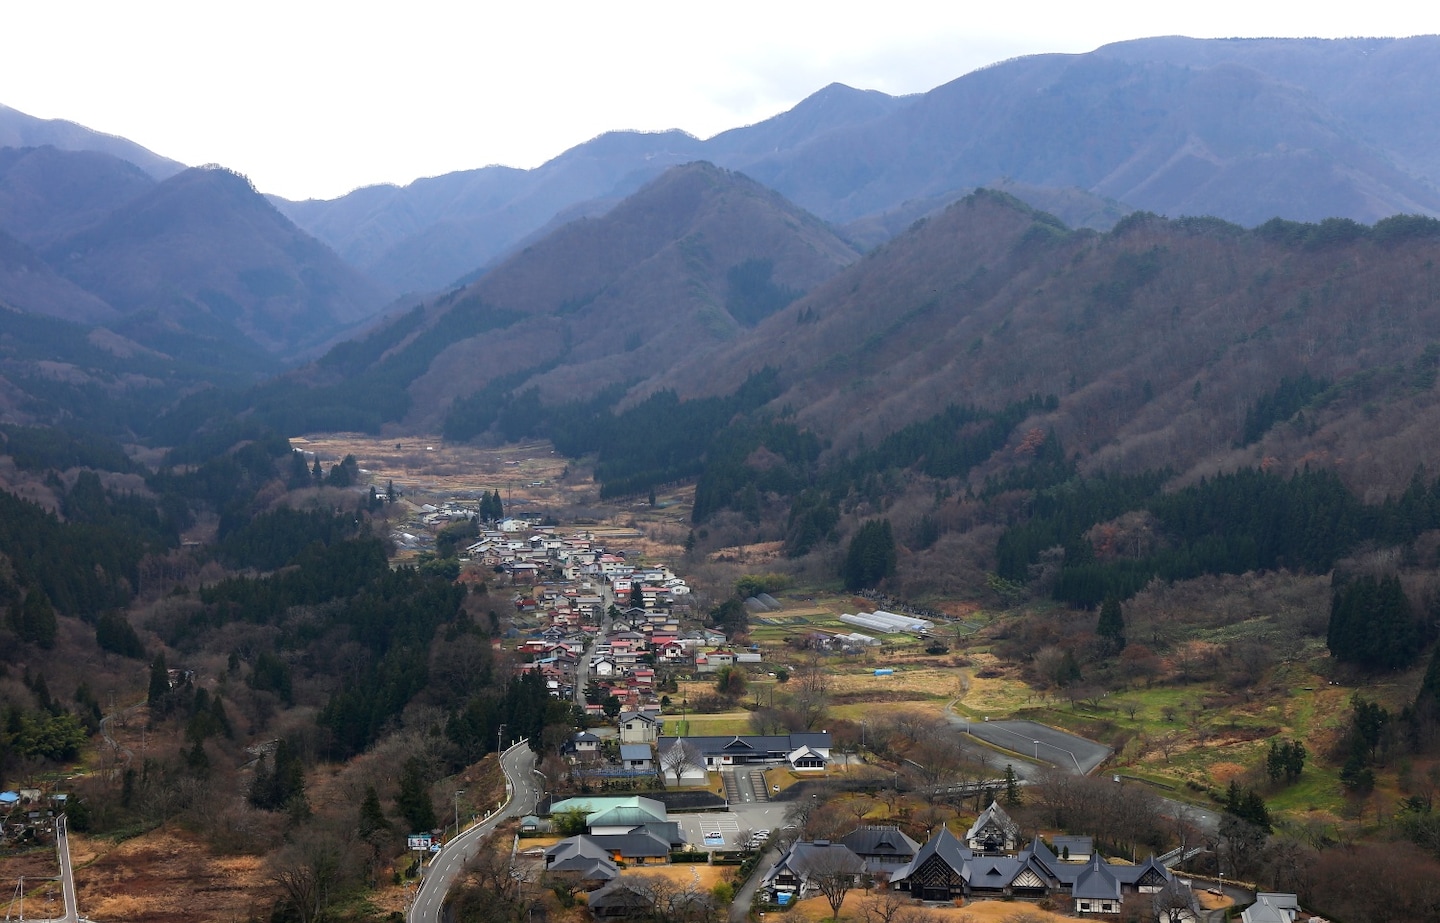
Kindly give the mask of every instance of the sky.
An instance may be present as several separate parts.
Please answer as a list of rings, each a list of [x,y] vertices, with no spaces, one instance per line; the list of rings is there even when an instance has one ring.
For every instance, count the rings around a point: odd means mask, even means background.
[[[471,2],[346,0],[49,0],[27,3],[11,0],[0,7],[0,103],[41,118],[63,118],[131,140],[186,164],[218,163],[246,174],[260,190],[294,199],[336,197],[358,187],[499,164],[529,169],[609,129],[682,129],[702,138],[776,115],[832,81],[894,94],[923,92],[985,65],[1024,54],[1081,53],[1114,41],[1143,37],[1402,36],[1440,32],[1440,8],[1424,2],[1317,3],[1217,0],[1203,3],[929,0],[799,2],[736,0],[707,4],[647,2]]]

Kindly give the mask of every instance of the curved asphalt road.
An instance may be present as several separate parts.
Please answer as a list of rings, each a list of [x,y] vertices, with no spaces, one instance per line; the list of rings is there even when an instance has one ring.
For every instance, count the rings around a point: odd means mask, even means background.
[[[462,873],[467,862],[476,855],[480,843],[502,821],[510,817],[532,812],[538,804],[540,789],[534,769],[534,755],[526,741],[520,741],[502,754],[501,764],[507,780],[507,801],[498,812],[452,839],[432,860],[425,873],[415,900],[406,917],[407,923],[441,923],[444,904],[449,890]]]
[[[1017,758],[1004,760],[1012,765],[1018,778],[1032,782],[1040,775],[1041,764],[1033,758],[1037,751],[1042,760],[1068,772],[1088,775],[1101,765],[1113,751],[1103,745],[1054,728],[1027,721],[1004,721],[978,722],[954,711],[955,699],[946,705],[945,714],[952,725],[966,734],[999,749],[1014,754]],[[1159,795],[1166,816],[1197,826],[1206,833],[1213,834],[1219,830],[1220,814],[1204,807]],[[986,765],[997,765],[998,758],[994,750],[970,742],[965,748]]]

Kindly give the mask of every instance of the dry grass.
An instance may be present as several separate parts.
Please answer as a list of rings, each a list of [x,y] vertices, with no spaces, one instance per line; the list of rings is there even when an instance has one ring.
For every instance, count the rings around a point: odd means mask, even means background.
[[[701,888],[707,891],[720,882],[732,880],[734,867],[720,866],[677,864],[678,865],[644,865],[627,868],[621,873],[622,877],[647,876],[662,878],[681,884],[696,883]]]
[[[839,673],[833,676],[831,682],[831,691],[837,694],[862,693],[873,692],[880,697],[897,692],[909,692],[937,698],[948,698],[958,694],[963,671],[958,668],[897,668],[894,674],[886,676],[873,676],[873,667],[867,665],[864,672]]]
[[[569,460],[553,453],[549,443],[534,443],[491,449],[444,443],[440,436],[423,434],[386,438],[353,433],[319,433],[290,439],[296,449],[317,453],[325,467],[352,453],[377,489],[383,489],[390,479],[409,496],[422,502],[483,490],[501,490],[502,498],[527,503],[539,501],[548,505],[594,495],[595,488],[588,478],[574,477],[560,481]],[[536,481],[544,482],[539,486],[529,486]]]
[[[1071,923],[1072,917],[1047,912],[1022,902],[980,901],[967,904],[963,907],[925,907],[925,911],[948,923],[1002,923],[1022,912],[1029,914],[1034,923]],[[801,902],[784,914],[787,920],[823,921],[832,918],[829,903],[822,895]],[[867,903],[876,899],[876,894],[852,891],[841,908],[840,919],[855,921],[864,919],[863,909]]]
[[[77,836],[72,837],[72,852],[77,863],[75,874],[81,914],[112,923],[181,923],[230,923],[258,911],[257,896],[267,893],[263,856],[214,856],[191,834],[166,828],[115,846]]]

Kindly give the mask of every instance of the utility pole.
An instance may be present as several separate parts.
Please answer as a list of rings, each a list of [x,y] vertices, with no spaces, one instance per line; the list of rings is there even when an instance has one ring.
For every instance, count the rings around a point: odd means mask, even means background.
[[[456,837],[458,837],[460,833],[460,825],[458,811],[458,797],[466,792],[463,790],[457,790],[454,794],[454,812],[456,831]]]

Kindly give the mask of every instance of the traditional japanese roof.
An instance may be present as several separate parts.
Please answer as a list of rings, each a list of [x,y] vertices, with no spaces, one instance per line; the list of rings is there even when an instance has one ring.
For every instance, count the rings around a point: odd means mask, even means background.
[[[586,906],[595,914],[602,910],[614,910],[629,909],[638,914],[651,911],[653,907],[653,898],[643,891],[643,885],[632,880],[616,878],[588,895],[586,899]],[[629,915],[617,913],[613,915]]]
[[[807,745],[798,748],[786,756],[787,761],[793,764],[799,760],[806,758],[819,759],[828,761],[828,757],[824,754]]]
[[[1149,884],[1159,886],[1169,882],[1173,877],[1170,871],[1157,861],[1152,853],[1145,861],[1138,864],[1129,866],[1121,865],[1107,865],[1113,875],[1125,885]]]
[[[847,872],[858,875],[865,871],[865,862],[842,843],[825,840],[818,840],[813,842],[798,841],[789,848],[762,881],[768,884],[778,876],[787,872],[803,880],[817,874],[837,872]]]
[[[619,870],[610,857],[610,853],[585,835],[566,838],[545,851],[545,866],[547,873],[567,872],[586,880],[611,880],[619,877]]]
[[[1086,864],[1072,886],[1072,897],[1076,899],[1095,900],[1119,900],[1121,895],[1121,884],[1114,871],[1098,854],[1092,854],[1090,862]]]
[[[784,735],[735,735],[676,737],[660,737],[658,747],[662,755],[681,738],[698,753],[704,755],[744,754],[748,755],[765,754],[768,758],[783,759],[800,747],[809,747],[822,751],[831,749],[831,738],[829,732],[812,732]]]
[[[992,823],[1005,832],[1010,839],[1018,838],[1020,831],[1020,827],[1003,809],[998,802],[992,802],[980,815],[965,836],[967,842],[977,838],[982,834],[986,827]]]
[[[924,845],[919,848],[914,857],[906,866],[892,875],[890,879],[892,883],[904,880],[924,865],[933,856],[937,856],[959,875],[965,877],[966,865],[973,856],[970,849],[950,832],[947,826],[942,825],[939,831],[930,837]]]
[[[968,867],[967,884],[971,889],[996,890],[1007,888],[1020,872],[1023,862],[1018,857],[1006,856],[975,856],[969,860]]]
[[[617,854],[625,859],[638,858],[668,858],[670,851],[670,843],[664,838],[648,830],[642,828],[632,832],[623,834],[587,835],[589,840],[613,854]]]
[[[866,826],[859,827],[838,841],[863,858],[883,858],[907,862],[915,856],[921,846],[895,826]]]
[[[1057,836],[1053,837],[1054,853],[1063,860],[1067,847],[1071,856],[1078,858],[1082,856],[1087,858],[1094,851],[1093,844],[1093,838],[1089,836]]]

